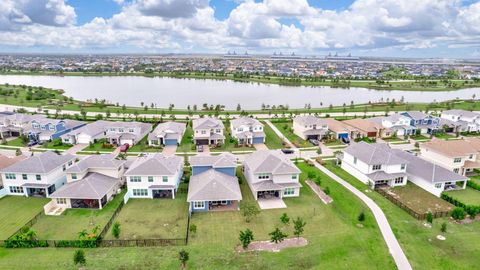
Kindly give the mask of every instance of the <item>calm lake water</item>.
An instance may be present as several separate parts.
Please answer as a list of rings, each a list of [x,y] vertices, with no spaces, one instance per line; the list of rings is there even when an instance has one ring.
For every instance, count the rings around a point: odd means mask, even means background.
[[[168,107],[171,103],[177,108],[185,108],[189,105],[197,104],[200,108],[204,103],[225,105],[229,109],[235,109],[238,103],[245,109],[260,109],[262,104],[274,105],[287,104],[292,108],[303,108],[307,102],[313,107],[320,107],[321,102],[325,108],[331,104],[336,105],[348,104],[352,101],[356,104],[392,99],[400,100],[402,96],[406,102],[426,102],[450,100],[457,98],[464,99],[471,98],[473,94],[480,98],[480,88],[474,88],[455,91],[435,92],[401,91],[381,91],[358,88],[342,89],[326,87],[296,87],[227,81],[190,79],[134,77],[94,77],[68,76],[64,77],[50,76],[1,75],[0,83],[32,85],[64,90],[66,95],[79,100],[97,99],[105,99],[110,102],[124,104],[132,106],[140,106],[141,101],[149,105],[153,102],[158,107]]]

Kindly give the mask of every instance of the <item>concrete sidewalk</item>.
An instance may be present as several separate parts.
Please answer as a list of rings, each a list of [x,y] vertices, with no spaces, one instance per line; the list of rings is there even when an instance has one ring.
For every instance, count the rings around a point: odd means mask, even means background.
[[[265,124],[266,122],[270,127],[276,134],[279,138],[281,138],[288,146],[289,144],[291,148],[296,149],[297,147],[290,141],[289,140],[276,126],[271,123],[271,121],[267,120],[265,120]]]

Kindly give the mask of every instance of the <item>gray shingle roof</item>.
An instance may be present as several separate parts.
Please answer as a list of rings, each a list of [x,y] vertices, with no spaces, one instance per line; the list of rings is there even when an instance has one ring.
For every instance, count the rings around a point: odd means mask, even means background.
[[[250,168],[253,173],[260,173],[283,174],[291,174],[300,173],[300,171],[294,164],[286,155],[279,151],[275,150],[261,150],[253,153],[245,157],[244,164]]]
[[[234,129],[243,125],[250,126],[263,126],[263,124],[261,122],[254,118],[250,117],[242,117],[235,119],[231,120],[231,124]]]
[[[86,134],[91,136],[95,136],[104,133],[104,130],[105,126],[109,125],[114,122],[108,121],[99,120],[94,122],[93,122],[75,130],[71,131],[64,135],[62,135],[62,137],[66,135],[76,135],[81,133]]]
[[[165,156],[162,154],[158,153],[153,155],[147,155],[142,157],[138,157],[129,167],[129,169],[125,172],[125,176],[146,176],[144,175],[153,176],[157,175],[159,176],[174,175],[183,163],[183,158],[176,156]]]
[[[101,155],[91,155],[80,161],[75,164],[71,167],[66,170],[67,173],[76,173],[83,172],[90,168],[107,169],[115,169],[119,167],[127,161],[123,160],[117,160],[113,154],[103,154]]]
[[[211,169],[196,175],[190,177],[187,200],[188,202],[195,201],[208,201],[231,200],[241,200],[242,196],[237,177],[231,176],[227,174],[219,172],[213,169]]]
[[[480,114],[479,114],[475,112],[465,111],[467,110],[451,109],[453,110],[449,110],[443,111],[443,113],[448,114],[459,116],[472,117],[479,117],[480,115]]]
[[[355,157],[365,163],[369,165],[382,164],[390,165],[397,164],[407,164],[408,161],[396,155],[394,151],[386,144],[377,143],[371,144],[365,142],[361,142],[357,143],[353,143],[342,151],[349,154]]]
[[[35,155],[1,170],[1,172],[22,173],[47,173],[57,168],[71,160],[75,160],[75,156],[70,154],[59,155],[51,151],[47,151],[49,152],[44,152],[38,155]]]
[[[421,120],[428,117],[429,115],[426,114],[422,112],[418,111],[406,111],[405,113],[409,115],[412,119],[417,120]]]
[[[303,116],[298,116],[293,119],[294,122],[297,122],[302,125],[316,125],[318,126],[327,125],[327,122],[324,120],[318,117],[311,115],[305,115]]]
[[[366,176],[374,181],[387,180],[395,179],[395,178],[399,177],[403,177],[407,174],[403,173],[387,173],[383,171],[376,171],[378,172],[371,173],[366,175]]]
[[[233,154],[229,153],[222,153],[222,154],[214,156],[215,155],[198,155],[190,157],[190,165],[193,166],[210,166],[214,168],[229,167],[236,167],[237,165],[236,158]]]
[[[404,159],[409,161],[406,171],[408,175],[412,175],[420,178],[428,182],[435,183],[455,181],[463,181],[467,180],[467,178],[435,164],[412,154],[397,149],[393,151],[396,153],[396,154]]]
[[[102,174],[96,173],[89,173],[87,176],[80,180],[68,183],[63,186],[52,194],[49,196],[52,198],[64,198],[87,199],[101,199],[111,190],[117,185],[119,184],[119,179],[113,178]]]
[[[204,129],[219,128],[223,129],[224,127],[223,122],[220,120],[216,118],[212,118],[208,117],[206,118],[198,118],[193,120],[192,123],[192,127],[194,130],[197,129]]]
[[[174,139],[180,139],[181,135],[185,132],[186,128],[186,123],[175,122],[169,121],[170,122],[161,123],[149,134],[148,138],[149,140],[154,139],[158,136],[168,137]]]

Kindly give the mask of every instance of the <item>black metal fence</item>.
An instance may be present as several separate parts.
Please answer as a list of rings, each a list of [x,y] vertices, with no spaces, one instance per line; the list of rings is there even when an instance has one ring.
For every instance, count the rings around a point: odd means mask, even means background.
[[[99,240],[97,243],[97,247],[144,247],[167,246],[181,246],[186,245],[186,238],[178,238],[176,239],[147,239],[127,240],[123,239],[107,240]]]
[[[103,239],[107,233],[114,221],[123,207],[124,205],[125,204],[123,198],[120,203],[117,207],[107,223],[102,230],[99,235],[99,239]]]

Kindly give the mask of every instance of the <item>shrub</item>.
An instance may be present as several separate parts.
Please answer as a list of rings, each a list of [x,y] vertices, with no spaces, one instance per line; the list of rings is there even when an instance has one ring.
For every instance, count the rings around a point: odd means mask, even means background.
[[[119,222],[115,222],[113,225],[112,230],[112,235],[117,239],[119,238],[120,234],[120,224]]]
[[[278,228],[277,228],[272,232],[268,234],[271,236],[271,242],[278,243],[283,241],[288,235],[284,233]]]
[[[445,233],[447,230],[447,223],[445,222],[441,224],[441,232]]]
[[[280,218],[281,222],[285,225],[288,225],[290,221],[290,219],[287,214],[288,213],[283,213]]]
[[[189,253],[186,251],[182,249],[179,253],[179,259],[182,265],[182,268],[185,268],[186,266],[186,264],[189,259]]]
[[[330,190],[328,186],[324,189],[325,194],[328,195],[330,194]]]
[[[463,220],[465,217],[465,213],[463,208],[461,207],[457,207],[452,211],[451,215],[454,219],[459,220]]]
[[[195,224],[191,224],[189,228],[189,232],[193,235],[195,235],[197,231],[197,226]]]
[[[361,222],[365,221],[365,213],[362,211],[359,215],[357,219],[358,219],[359,222]]]
[[[241,240],[242,246],[245,250],[251,242],[252,242],[254,238],[253,233],[250,229],[247,228],[245,231],[240,231],[239,238],[240,242]]]
[[[84,265],[86,264],[86,260],[85,255],[83,250],[76,250],[74,254],[73,260],[75,265]]]
[[[433,216],[431,212],[428,212],[426,218],[427,222],[429,223],[433,223]]]
[[[260,211],[255,204],[248,202],[244,202],[243,200],[240,204],[240,209],[241,207],[242,214],[245,218],[245,222],[249,223],[254,217],[260,213]]]
[[[303,234],[306,223],[302,218],[298,217],[293,221],[294,227],[294,234],[297,238],[300,237],[301,234]]]

